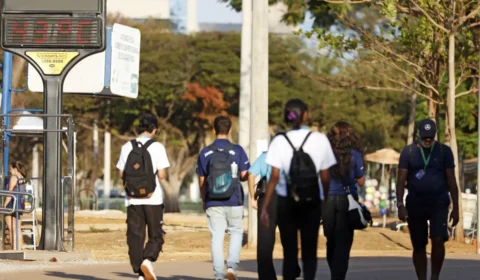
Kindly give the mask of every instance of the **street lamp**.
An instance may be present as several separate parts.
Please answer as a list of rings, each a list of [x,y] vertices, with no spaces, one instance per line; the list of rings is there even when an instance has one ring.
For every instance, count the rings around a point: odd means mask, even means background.
[[[476,232],[477,240],[476,244],[477,250],[477,254],[480,254],[480,224],[478,221],[480,217],[480,159],[480,77],[477,85],[478,89],[478,104],[477,123],[478,131],[477,164],[477,208],[476,213],[477,227]],[[480,26],[476,26],[472,30],[474,37],[474,42],[476,47],[476,51],[480,53]],[[479,57],[479,66],[478,73],[480,76],[480,54]]]

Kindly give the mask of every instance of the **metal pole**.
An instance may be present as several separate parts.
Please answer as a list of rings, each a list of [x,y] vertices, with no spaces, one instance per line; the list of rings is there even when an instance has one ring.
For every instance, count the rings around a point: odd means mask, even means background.
[[[3,72],[2,83],[2,109],[1,107],[2,114],[9,114],[11,99],[12,73],[13,61],[13,57],[12,53],[8,52],[4,52]],[[3,152],[3,158],[1,159],[3,162],[3,169],[0,170],[1,173],[0,180],[1,187],[0,188],[2,190],[7,188],[7,184],[5,184],[5,178],[8,174],[9,168],[8,169],[9,161],[9,133],[4,130],[3,138],[2,142]],[[5,226],[4,215],[2,215],[2,250],[4,250],[5,238]],[[9,128],[10,122],[10,117],[4,117],[4,124],[5,128]],[[3,198],[0,202],[3,203]],[[13,243],[12,248],[13,250]]]
[[[13,54],[9,52],[4,52],[3,76],[2,87],[2,114],[6,115],[10,113],[11,99],[12,74],[13,62]],[[5,142],[3,158],[3,169],[4,175],[7,175],[9,170],[8,166],[9,162],[9,132],[4,132],[4,136]],[[10,117],[6,116],[5,119],[5,128],[8,129],[10,125]],[[3,183],[2,189],[6,187],[4,181]]]
[[[253,27],[252,31],[253,35],[252,42],[252,87],[250,129],[250,161],[254,162],[260,153],[257,148],[263,140],[268,142],[269,135],[268,126],[268,72],[269,68],[268,61],[269,48],[268,31],[268,1],[264,0],[260,1],[253,1]],[[249,246],[255,247],[257,243],[257,215],[250,215],[249,217],[252,235],[249,230],[248,242]]]
[[[33,149],[32,170],[32,177],[34,178],[38,178],[39,176],[39,144],[35,143]],[[32,184],[34,189],[35,201],[35,206],[38,210],[40,203],[39,189],[39,185],[40,185],[38,180],[32,180]]]
[[[476,244],[477,250],[477,254],[480,254],[480,225],[479,221],[480,215],[480,79],[479,77],[478,86],[479,84],[478,97],[478,112],[477,116],[478,138],[478,145],[477,150],[478,148],[477,157],[477,210],[476,217],[477,227],[476,232],[477,240]],[[479,62],[479,72],[480,70],[480,60]],[[480,40],[480,38],[477,38],[477,40]]]
[[[241,40],[241,62],[240,85],[239,120],[239,145],[244,148],[249,158],[250,124],[250,109],[251,87],[251,59],[252,37],[252,0],[242,0],[242,12],[243,12]],[[248,184],[243,181],[242,186],[245,193],[246,200],[250,202],[250,196],[248,192]],[[248,216],[249,218],[252,212],[249,203],[246,203],[244,209],[248,210]],[[249,224],[249,229],[251,228]]]
[[[110,181],[111,177],[110,173],[111,159],[111,135],[110,133],[107,129],[104,134],[104,195],[106,199],[106,209],[109,209],[110,191],[111,186],[110,185]]]
[[[250,129],[250,107],[252,79],[251,73],[252,67],[251,63],[252,47],[252,0],[242,0],[242,12],[243,14],[242,27],[241,58],[240,95],[239,140],[239,144],[246,150],[247,156],[249,153]]]
[[[62,134],[57,132],[44,132],[44,172],[43,181],[42,230],[40,245],[40,249],[45,250],[64,251],[62,239],[64,224],[59,224],[63,219],[63,191],[61,181],[61,138]],[[58,115],[62,113],[62,87],[64,76],[45,76],[44,81],[44,87],[45,91],[44,100],[44,110],[46,114]],[[54,117],[44,118],[44,124],[46,129],[57,130],[61,129],[61,118]]]
[[[251,61],[252,49],[252,0],[242,0],[242,16],[241,61],[240,86],[239,130],[239,143],[245,150],[250,159],[249,151],[250,133],[250,121],[251,113],[250,109],[252,81],[251,71],[252,69]],[[256,218],[255,220],[256,214],[251,206],[250,199],[250,195],[248,192],[248,184],[242,183],[246,199],[249,202],[246,204],[248,211],[248,239],[256,239],[257,230],[256,229]]]
[[[76,193],[76,171],[77,159],[76,155],[77,137],[77,132],[74,132],[73,135],[74,139],[73,140],[73,168],[72,189],[72,208],[71,215],[72,213],[72,218],[70,222],[71,224],[71,229],[72,229],[71,234],[72,242],[71,240],[72,248],[71,246],[72,251],[74,250],[75,246],[75,228],[74,215],[75,211]]]

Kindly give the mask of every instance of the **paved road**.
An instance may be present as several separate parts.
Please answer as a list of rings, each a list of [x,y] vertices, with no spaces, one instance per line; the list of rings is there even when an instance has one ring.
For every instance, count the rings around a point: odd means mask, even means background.
[[[17,272],[0,272],[0,280],[17,280],[31,279],[35,280],[52,279],[82,279],[105,280],[109,279],[122,280],[131,280],[136,278],[131,272],[128,264],[104,264],[100,265],[86,265],[58,268],[46,268],[42,270]],[[410,259],[403,257],[358,257],[352,258],[347,280],[410,280],[415,279]],[[181,280],[193,280],[212,279],[212,268],[210,262],[166,262],[155,264],[155,270],[158,276],[158,280],[176,279]],[[446,260],[441,280],[467,280],[480,279],[480,258],[473,256],[468,257],[457,256]],[[239,273],[239,278],[245,280],[257,279],[255,261],[242,261]],[[329,279],[329,273],[324,258],[319,263],[319,267],[317,279]],[[277,272],[281,271],[281,261],[276,261]]]

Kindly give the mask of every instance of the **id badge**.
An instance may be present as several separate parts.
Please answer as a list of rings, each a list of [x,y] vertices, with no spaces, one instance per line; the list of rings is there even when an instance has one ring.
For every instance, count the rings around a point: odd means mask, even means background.
[[[420,180],[421,179],[422,179],[425,174],[426,173],[424,169],[422,169],[418,171],[415,176],[416,176],[416,178]]]

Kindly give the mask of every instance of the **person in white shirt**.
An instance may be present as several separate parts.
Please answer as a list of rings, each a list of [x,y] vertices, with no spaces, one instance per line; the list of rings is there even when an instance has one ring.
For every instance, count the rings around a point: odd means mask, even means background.
[[[158,142],[153,142],[148,146],[147,150],[151,157],[153,169],[152,172],[156,174],[156,185],[153,194],[148,198],[131,198],[126,195],[127,217],[127,242],[129,249],[130,262],[134,272],[139,275],[139,280],[152,280],[157,279],[153,270],[152,262],[156,261],[164,243],[162,226],[163,222],[163,192],[159,180],[166,178],[166,170],[170,165],[164,146]],[[145,144],[156,134],[158,127],[158,121],[155,116],[146,113],[141,119],[137,130],[140,135],[135,141]],[[128,157],[133,148],[132,143],[129,141],[122,147],[120,156],[116,167],[119,171],[120,178],[123,178],[124,172]],[[148,241],[145,246],[146,227],[148,224]]]
[[[265,162],[272,167],[271,177],[268,183],[264,202],[261,209],[261,221],[268,226],[269,220],[268,207],[275,191],[278,196],[277,222],[279,227],[281,240],[284,251],[283,280],[295,280],[298,276],[298,230],[300,230],[301,238],[301,247],[303,267],[303,275],[305,280],[314,280],[317,268],[317,250],[321,213],[322,186],[324,195],[328,195],[329,177],[329,168],[337,163],[328,138],[324,134],[317,132],[311,132],[303,126],[307,119],[308,106],[301,99],[292,99],[285,104],[284,121],[292,126],[292,130],[286,133],[286,137],[278,136],[274,138],[269,148]],[[289,174],[293,152],[292,145],[297,151],[301,146],[303,151],[309,155],[315,166],[316,172],[320,177],[322,185],[318,185],[318,199],[311,203],[303,204],[298,204],[291,195],[292,191],[288,189],[288,178],[283,178],[282,183],[276,188],[281,176],[285,176]],[[284,171],[280,176],[280,170]]]

